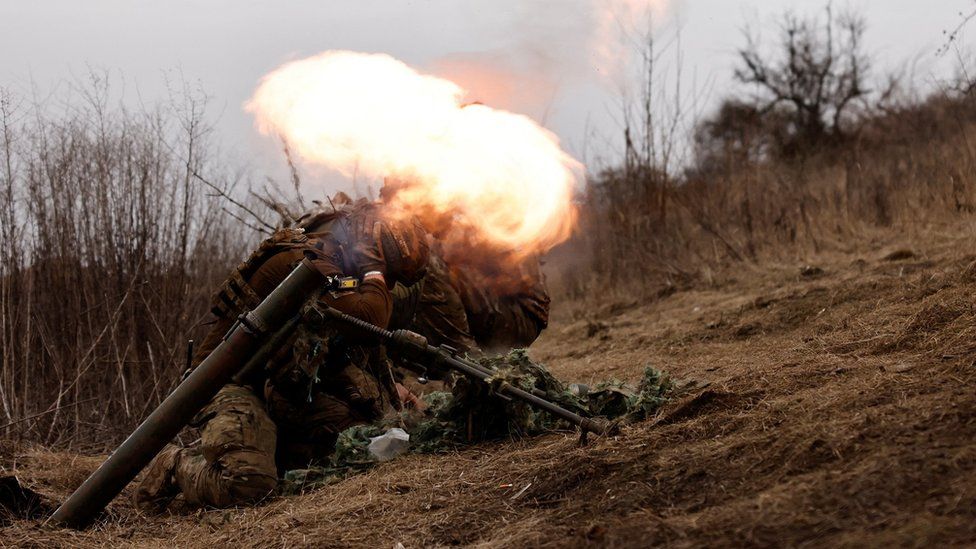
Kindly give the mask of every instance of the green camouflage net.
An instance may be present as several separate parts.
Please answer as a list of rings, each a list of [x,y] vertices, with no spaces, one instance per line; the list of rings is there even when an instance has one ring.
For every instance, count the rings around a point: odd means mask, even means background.
[[[544,393],[546,399],[585,417],[601,417],[622,424],[646,419],[667,401],[675,386],[665,373],[647,366],[636,388],[617,380],[607,380],[590,389],[580,385],[564,385],[541,365],[531,361],[525,350],[517,349],[505,356],[479,359],[480,363],[498,372],[488,384],[461,377],[456,381],[451,392],[432,392],[423,396],[428,408],[423,412],[405,412],[377,424],[351,427],[339,435],[330,465],[287,471],[282,488],[285,493],[298,493],[340,480],[350,474],[370,468],[377,463],[367,449],[371,438],[379,436],[392,427],[400,427],[410,435],[410,452],[425,454],[451,451],[465,445],[484,441],[530,436],[561,429],[571,429],[572,425],[519,401],[492,397],[492,393],[504,382],[529,391],[536,389]]]

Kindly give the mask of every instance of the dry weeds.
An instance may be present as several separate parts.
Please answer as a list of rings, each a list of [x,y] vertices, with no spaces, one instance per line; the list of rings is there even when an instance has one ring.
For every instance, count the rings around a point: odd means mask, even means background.
[[[142,517],[123,499],[112,506],[110,516],[94,530],[81,533],[49,529],[24,521],[2,530],[5,543],[52,546],[288,546],[383,547],[402,541],[405,546],[603,546],[964,545],[976,542],[976,350],[969,335],[976,334],[976,319],[966,305],[976,286],[967,274],[973,258],[964,254],[975,228],[964,224],[952,232],[936,231],[917,239],[893,238],[863,245],[845,254],[826,254],[812,258],[826,273],[813,281],[797,275],[800,265],[770,264],[744,274],[728,271],[722,284],[678,293],[652,303],[610,308],[596,319],[606,327],[586,337],[591,318],[574,315],[571,305],[560,308],[551,329],[532,352],[566,380],[610,377],[636,378],[647,361],[678,376],[711,385],[665,408],[657,418],[580,448],[572,435],[560,434],[473,448],[447,456],[408,456],[315,492],[271,501],[251,509],[192,512],[161,518]],[[19,454],[14,470],[34,488],[55,500],[64,496],[97,461],[36,451]],[[883,257],[896,244],[910,244],[927,262],[908,274]],[[763,327],[747,337],[737,336],[730,328],[748,323]]]

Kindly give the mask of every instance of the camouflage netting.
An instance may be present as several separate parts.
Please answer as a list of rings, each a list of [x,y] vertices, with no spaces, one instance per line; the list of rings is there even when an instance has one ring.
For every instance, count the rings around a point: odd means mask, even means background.
[[[530,436],[553,430],[573,428],[570,424],[519,401],[490,397],[503,382],[529,391],[536,389],[543,392],[548,400],[586,417],[601,417],[621,424],[646,419],[667,401],[675,386],[667,375],[652,367],[646,367],[642,378],[636,388],[617,380],[609,380],[590,388],[580,385],[564,385],[541,365],[531,361],[524,350],[518,349],[505,356],[480,359],[480,363],[497,371],[490,385],[463,378],[457,380],[451,392],[431,392],[422,397],[429,407],[423,412],[405,412],[377,424],[356,426],[340,433],[330,465],[287,471],[283,485],[284,493],[296,493],[339,480],[352,473],[370,468],[378,462],[367,450],[371,438],[379,436],[392,427],[400,427],[410,435],[410,453],[433,453],[450,451],[467,444],[513,437]]]

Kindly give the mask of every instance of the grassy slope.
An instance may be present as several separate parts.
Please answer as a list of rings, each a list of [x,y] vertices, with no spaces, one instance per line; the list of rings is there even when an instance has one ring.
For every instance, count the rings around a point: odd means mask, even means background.
[[[565,380],[589,381],[612,376],[633,380],[647,361],[680,377],[710,384],[667,407],[657,419],[580,448],[573,436],[561,434],[497,445],[483,445],[452,456],[406,457],[327,489],[242,510],[199,512],[164,518],[141,518],[124,500],[113,506],[113,516],[98,529],[83,533],[49,530],[24,521],[0,530],[3,544],[90,545],[278,546],[291,545],[391,547],[398,540],[408,547],[439,545],[520,546],[773,545],[923,545],[976,543],[976,274],[973,226],[960,226],[912,239],[880,240],[817,258],[823,275],[803,277],[797,264],[744,267],[722,286],[689,290],[653,303],[614,303],[586,313],[582,304],[563,305],[533,353]],[[33,451],[18,458],[17,474],[46,494],[62,498],[98,461]],[[916,251],[915,257],[886,261],[888,252],[905,247]]]

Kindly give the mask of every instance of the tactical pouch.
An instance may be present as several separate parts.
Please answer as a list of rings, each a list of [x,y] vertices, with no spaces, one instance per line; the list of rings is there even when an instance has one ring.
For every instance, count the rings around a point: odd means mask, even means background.
[[[284,357],[280,357],[279,365],[272,369],[271,381],[276,391],[288,399],[296,406],[300,407],[310,402],[314,390],[319,377],[319,372],[330,353],[328,338],[318,336],[311,332],[304,326],[299,326],[296,335],[288,345],[289,350]]]
[[[258,270],[265,261],[272,256],[283,251],[299,248],[310,248],[310,241],[302,229],[284,228],[277,231],[262,243],[259,247],[247,260],[240,264],[220,286],[211,301],[212,306],[211,311],[215,316],[222,318],[234,317],[243,312],[254,308],[261,302],[261,298],[247,282],[253,273]]]

